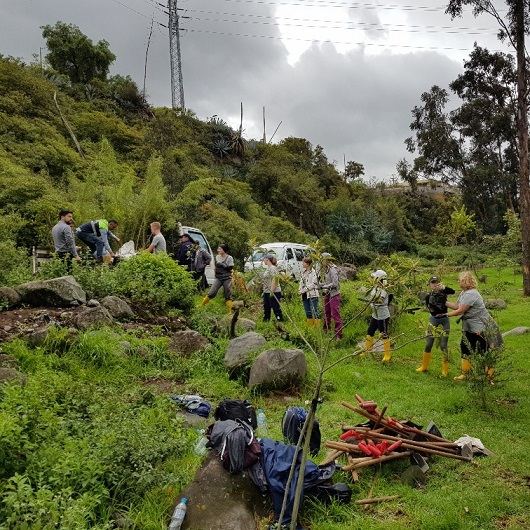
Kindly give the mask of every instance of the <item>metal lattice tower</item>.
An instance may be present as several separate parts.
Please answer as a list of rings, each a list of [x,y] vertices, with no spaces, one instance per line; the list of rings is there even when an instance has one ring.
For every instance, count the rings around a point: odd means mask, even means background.
[[[168,0],[169,18],[170,57],[171,75],[172,107],[175,108],[185,109],[183,80],[181,58],[179,27],[179,18],[177,6],[177,0]]]

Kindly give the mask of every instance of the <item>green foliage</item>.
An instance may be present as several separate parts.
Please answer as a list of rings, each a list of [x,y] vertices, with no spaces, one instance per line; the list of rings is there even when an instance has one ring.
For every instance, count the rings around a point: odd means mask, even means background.
[[[23,249],[17,248],[13,242],[8,240],[0,240],[0,286],[5,286],[14,287],[31,280],[31,272],[28,254]]]
[[[460,242],[465,241],[467,237],[473,233],[476,227],[476,223],[474,220],[474,213],[468,214],[464,205],[459,208],[455,207],[451,213],[450,217],[445,223],[439,225],[439,232],[440,236],[449,242],[453,246],[457,245]]]
[[[147,307],[153,310],[157,310],[171,307],[180,309],[184,311],[189,311],[193,305],[193,296],[196,291],[196,287],[190,274],[167,255],[155,255],[147,253],[142,254],[121,262],[114,271],[118,293],[125,295],[133,302]]]

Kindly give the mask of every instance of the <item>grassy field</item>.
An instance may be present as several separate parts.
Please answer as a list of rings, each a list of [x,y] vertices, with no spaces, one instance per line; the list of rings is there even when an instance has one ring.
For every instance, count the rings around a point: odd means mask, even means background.
[[[166,393],[199,393],[214,403],[227,396],[247,398],[266,411],[271,437],[281,440],[281,418],[287,405],[301,405],[310,398],[317,375],[316,359],[308,352],[309,378],[305,386],[288,395],[251,393],[241,381],[229,379],[222,365],[228,338],[216,338],[214,347],[186,360],[168,352],[162,333],[127,332],[116,329],[85,333],[72,345],[62,331],[55,332],[43,348],[30,349],[19,340],[1,348],[16,357],[21,369],[29,375],[27,386],[10,385],[0,390],[0,472],[0,530],[33,528],[96,529],[113,528],[116,513],[132,522],[134,528],[160,530],[168,526],[168,512],[176,495],[192,478],[201,461],[191,451],[196,432],[180,426]],[[433,420],[447,439],[456,439],[466,434],[478,438],[495,454],[466,463],[442,458],[432,458],[424,489],[413,489],[400,482],[408,463],[400,462],[362,471],[358,484],[351,484],[355,500],[368,496],[401,495],[400,499],[368,508],[306,503],[301,517],[306,528],[314,530],[371,529],[493,529],[528,528],[530,469],[525,436],[530,425],[527,352],[530,335],[507,338],[495,385],[488,389],[486,410],[466,382],[457,384],[451,377],[458,374],[460,326],[452,322],[450,377],[440,377],[440,352],[434,350],[430,373],[416,373],[424,346],[421,338],[428,313],[420,311],[402,316],[394,334],[394,355],[389,365],[381,365],[380,356],[347,359],[325,374],[319,418],[323,440],[336,440],[341,433],[341,424],[359,423],[363,419],[340,405],[342,401],[355,402],[355,393],[388,407],[389,416],[425,425]],[[485,298],[502,297],[509,306],[495,315],[503,332],[529,322],[530,299],[522,298],[521,276],[508,271],[486,270],[487,282],[478,286]],[[366,324],[362,318],[347,327],[344,342],[330,344],[330,363],[356,350],[356,343],[364,338]],[[260,322],[260,306],[257,298],[242,316],[257,319],[259,332],[268,337],[268,347],[294,345],[280,337],[272,325]],[[220,297],[196,312],[190,323],[200,332],[210,334],[209,314],[226,311]],[[347,319],[363,306],[357,299],[360,282],[343,283],[343,316]],[[284,306],[301,330],[306,326],[300,302],[295,298]],[[319,331],[308,334],[318,349],[327,342]],[[444,273],[443,281],[456,289],[456,274]],[[301,344],[291,323],[284,324],[298,348]],[[336,480],[349,481],[349,477],[336,473]],[[318,464],[326,452],[324,448],[315,460]]]

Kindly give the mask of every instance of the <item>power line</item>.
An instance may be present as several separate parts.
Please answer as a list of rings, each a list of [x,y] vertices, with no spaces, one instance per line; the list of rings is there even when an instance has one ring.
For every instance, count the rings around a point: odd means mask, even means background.
[[[127,9],[149,20],[152,20],[152,17],[138,11],[123,3],[118,0],[112,0],[116,3]],[[157,21],[154,21],[154,23],[165,28],[167,28],[167,26]]]

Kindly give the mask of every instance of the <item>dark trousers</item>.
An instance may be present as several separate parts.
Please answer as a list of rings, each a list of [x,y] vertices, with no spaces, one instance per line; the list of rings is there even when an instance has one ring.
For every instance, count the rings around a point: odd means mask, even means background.
[[[388,331],[390,318],[379,320],[372,317],[371,318],[367,332],[367,336],[373,337],[378,329],[382,339],[386,339],[390,336]]]
[[[57,252],[56,254],[58,258],[62,260],[64,263],[66,268],[66,272],[71,273],[72,271],[72,259],[73,259],[72,255],[68,252]]]
[[[76,232],[77,237],[82,241],[89,247],[92,254],[96,251],[97,259],[98,261],[102,261],[104,247],[104,243],[99,237],[92,233],[79,231],[80,232]]]
[[[208,285],[205,273],[203,270],[203,272],[193,271],[193,275],[194,279],[196,282],[198,290],[201,292],[207,289]]]
[[[270,321],[271,315],[271,308],[274,313],[277,321],[283,321],[283,316],[279,301],[281,298],[281,293],[263,293],[264,322]]]
[[[460,344],[462,356],[465,357],[470,356],[474,352],[484,352],[488,350],[488,343],[486,339],[479,333],[465,331]]]

